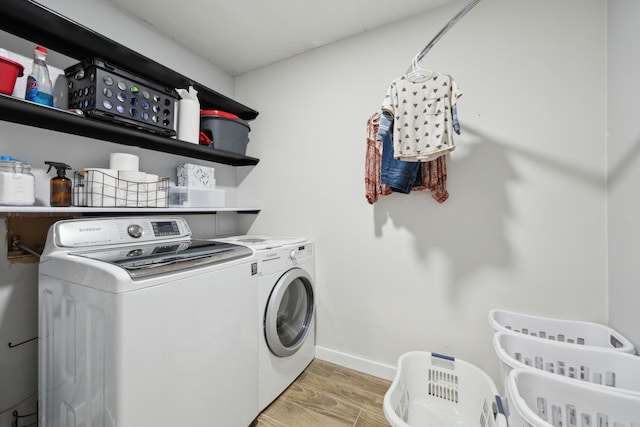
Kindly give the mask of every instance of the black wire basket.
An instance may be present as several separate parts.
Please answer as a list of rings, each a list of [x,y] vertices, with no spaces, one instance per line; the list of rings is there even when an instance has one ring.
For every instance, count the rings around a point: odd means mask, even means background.
[[[168,196],[169,182],[168,178],[160,178],[156,180],[140,182],[125,180],[98,170],[89,169],[76,171],[74,175],[73,198],[73,205],[84,207],[121,207],[125,208],[138,207],[155,207],[162,208],[168,206]]]

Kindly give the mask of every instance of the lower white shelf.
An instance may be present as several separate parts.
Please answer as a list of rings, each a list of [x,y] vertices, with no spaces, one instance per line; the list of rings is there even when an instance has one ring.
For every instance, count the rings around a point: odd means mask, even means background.
[[[40,206],[0,206],[0,213],[75,213],[86,214],[109,213],[107,214],[121,213],[124,215],[131,214],[154,213],[160,213],[165,214],[169,213],[184,214],[209,214],[219,212],[232,212],[252,214],[260,212],[259,208],[252,207],[204,208],[141,208],[115,207],[62,207]]]

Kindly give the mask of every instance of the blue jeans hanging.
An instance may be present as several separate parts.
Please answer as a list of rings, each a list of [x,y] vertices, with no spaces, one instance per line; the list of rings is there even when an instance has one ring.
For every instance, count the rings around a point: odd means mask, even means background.
[[[377,138],[378,141],[382,141],[381,182],[388,185],[392,191],[409,194],[414,186],[422,184],[421,162],[407,162],[394,159],[394,152],[392,134],[393,118],[389,113],[383,112],[380,119],[380,123]]]

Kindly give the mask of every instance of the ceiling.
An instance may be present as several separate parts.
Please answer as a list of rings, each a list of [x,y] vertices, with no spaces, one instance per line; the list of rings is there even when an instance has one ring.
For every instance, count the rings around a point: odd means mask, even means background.
[[[138,0],[110,0],[128,13],[147,22],[156,29],[210,60],[219,67],[233,75],[244,73],[312,49],[404,19],[454,1],[450,0],[338,0],[311,1],[307,0],[182,0],[178,1]]]

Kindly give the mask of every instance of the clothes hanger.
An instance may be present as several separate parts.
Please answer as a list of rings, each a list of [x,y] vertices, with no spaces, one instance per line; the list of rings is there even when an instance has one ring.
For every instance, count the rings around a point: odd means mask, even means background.
[[[405,75],[406,78],[410,80],[422,80],[431,77],[434,73],[434,71],[426,69],[420,67],[419,62],[419,58],[418,60],[419,55],[417,55],[413,58],[410,69],[408,71]]]

